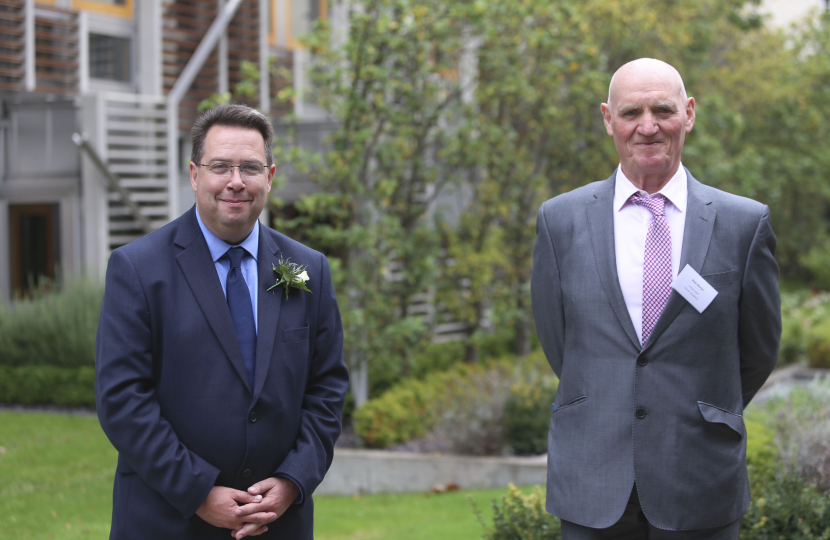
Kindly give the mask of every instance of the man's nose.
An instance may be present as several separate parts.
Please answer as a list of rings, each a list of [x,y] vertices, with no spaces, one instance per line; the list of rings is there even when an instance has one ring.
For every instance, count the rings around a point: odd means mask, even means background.
[[[642,120],[638,128],[641,134],[647,136],[651,136],[657,133],[659,126],[657,122],[655,117],[650,113],[643,114]]]
[[[244,190],[245,184],[241,174],[239,167],[232,167],[230,171],[230,175],[228,179],[228,186],[235,191]]]

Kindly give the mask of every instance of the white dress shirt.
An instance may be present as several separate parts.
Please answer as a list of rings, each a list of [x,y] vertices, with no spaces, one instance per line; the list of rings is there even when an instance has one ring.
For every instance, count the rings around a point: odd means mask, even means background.
[[[620,166],[616,174],[615,193],[613,203],[616,265],[620,284],[626,305],[637,335],[638,341],[642,342],[642,315],[643,293],[644,256],[647,231],[653,219],[653,215],[648,209],[629,200],[632,194],[638,192],[642,195],[649,195],[644,191],[638,190],[625,175]],[[685,218],[687,203],[687,177],[682,162],[676,173],[658,193],[663,194],[666,199],[664,212],[669,226],[671,238],[672,274],[674,279],[678,274],[685,224]]]

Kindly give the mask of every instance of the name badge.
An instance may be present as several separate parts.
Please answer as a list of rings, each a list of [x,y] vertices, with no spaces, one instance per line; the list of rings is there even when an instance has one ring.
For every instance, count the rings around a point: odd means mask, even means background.
[[[672,287],[700,313],[704,311],[719,293],[691,267],[687,264],[673,282]]]

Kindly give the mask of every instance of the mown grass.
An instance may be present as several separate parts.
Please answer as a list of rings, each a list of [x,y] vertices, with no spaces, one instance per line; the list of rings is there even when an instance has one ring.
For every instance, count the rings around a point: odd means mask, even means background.
[[[112,484],[117,454],[104,435],[94,415],[76,415],[23,411],[0,410],[0,537],[19,540],[38,539],[107,539],[110,530]],[[315,496],[315,538],[319,540],[366,540],[377,539],[418,540],[449,538],[456,540],[479,540],[483,532],[467,497],[472,496],[485,516],[491,521],[490,501],[505,493],[505,488],[435,494],[414,493],[365,496]]]
[[[0,411],[0,529],[3,537],[22,540],[51,538],[62,539],[107,539],[110,527],[112,484],[117,454],[104,435],[95,417],[91,415],[84,416],[35,412]]]

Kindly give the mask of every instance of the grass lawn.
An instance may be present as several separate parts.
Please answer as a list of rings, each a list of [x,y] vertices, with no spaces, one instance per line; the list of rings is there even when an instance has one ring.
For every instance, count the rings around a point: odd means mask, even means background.
[[[95,417],[32,412],[0,411],[0,531],[3,538],[26,539],[43,539],[108,538],[110,525],[112,484],[117,454],[104,435]]]
[[[0,537],[19,540],[38,539],[107,539],[110,527],[112,483],[117,455],[104,435],[95,417],[47,413],[0,410]],[[396,494],[355,497],[315,496],[315,539],[320,540],[376,539],[417,540],[451,538],[455,540],[479,540],[483,531],[466,496],[472,496],[489,523],[493,520],[489,502],[505,493],[506,488],[438,494]]]

